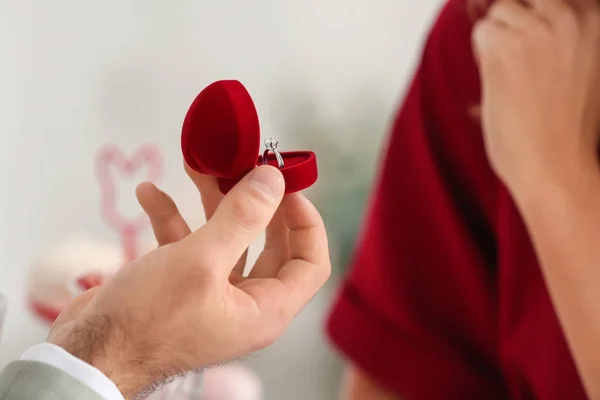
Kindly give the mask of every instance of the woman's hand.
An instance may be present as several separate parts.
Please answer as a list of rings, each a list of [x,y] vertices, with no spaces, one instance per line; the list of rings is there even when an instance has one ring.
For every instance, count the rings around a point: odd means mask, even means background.
[[[582,168],[597,168],[596,144],[600,118],[600,7],[597,0],[498,0],[491,6],[486,17],[479,21],[473,31],[474,50],[479,65],[482,84],[482,121],[488,156],[495,171],[514,193],[542,178],[575,179]]]
[[[488,156],[497,173],[509,188],[530,234],[555,309],[589,398],[600,399],[600,352],[597,345],[600,334],[600,299],[596,285],[600,279],[598,241],[600,234],[600,178],[597,149],[600,109],[600,15],[598,0],[529,0],[526,4],[512,0],[497,0],[474,31],[473,39],[482,81],[482,121]]]

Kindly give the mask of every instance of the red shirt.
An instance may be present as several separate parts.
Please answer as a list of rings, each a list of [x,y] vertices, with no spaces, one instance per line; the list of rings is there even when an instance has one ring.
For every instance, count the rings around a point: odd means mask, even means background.
[[[328,331],[333,342],[356,366],[384,387],[408,400],[488,400],[503,399],[578,400],[586,398],[552,305],[533,249],[521,218],[506,190],[493,173],[486,158],[479,122],[468,111],[480,100],[480,84],[470,45],[472,21],[466,10],[466,0],[450,0],[439,16],[427,41],[419,68],[395,123],[351,271],[344,284],[328,323]]]

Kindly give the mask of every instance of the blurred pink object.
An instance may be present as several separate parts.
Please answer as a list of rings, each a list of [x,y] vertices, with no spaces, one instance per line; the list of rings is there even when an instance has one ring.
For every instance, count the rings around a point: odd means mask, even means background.
[[[150,396],[147,400],[262,400],[262,385],[259,378],[253,371],[238,363],[234,363],[220,367],[207,369],[201,372],[195,372],[183,378],[178,379],[168,384]]]
[[[231,364],[216,368],[208,369],[204,371],[204,380],[201,400],[262,400],[262,384],[258,376],[251,370],[241,364]]]
[[[79,277],[94,274],[101,276],[109,276],[115,273],[123,263],[122,252],[118,246],[113,246],[97,241],[81,238],[74,238],[47,248],[38,255],[34,261],[29,274],[27,296],[30,307],[37,316],[47,322],[51,324],[65,306],[69,304],[73,297],[73,292],[69,285]]]
[[[128,159],[116,146],[106,146],[100,150],[97,158],[96,169],[101,188],[101,212],[106,224],[117,231],[120,236],[121,245],[125,262],[129,262],[139,256],[138,242],[139,233],[148,225],[148,217],[142,212],[137,218],[124,218],[117,210],[117,204],[118,194],[116,190],[116,183],[118,179],[129,176],[133,173],[143,168],[149,168],[147,180],[156,181],[161,178],[163,166],[162,158],[159,149],[154,146],[142,146]],[[115,168],[119,175],[114,176]]]

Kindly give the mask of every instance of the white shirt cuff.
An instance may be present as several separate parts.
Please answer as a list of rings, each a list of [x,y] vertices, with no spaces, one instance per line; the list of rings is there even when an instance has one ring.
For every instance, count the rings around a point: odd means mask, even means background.
[[[25,351],[20,360],[30,361],[34,361],[50,365],[70,375],[84,384],[97,393],[101,397],[106,400],[124,400],[123,396],[113,382],[99,370],[87,363],[69,353],[65,350],[55,345],[47,343],[43,343],[34,346]]]

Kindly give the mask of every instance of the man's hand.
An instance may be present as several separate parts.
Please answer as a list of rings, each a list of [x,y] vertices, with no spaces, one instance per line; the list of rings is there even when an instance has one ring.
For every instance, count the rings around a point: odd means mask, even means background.
[[[85,293],[74,301],[55,322],[48,340],[98,368],[116,383],[126,397],[130,398],[154,383],[188,371],[242,356],[271,344],[326,281],[330,273],[330,264],[326,234],[322,219],[312,204],[299,193],[283,198],[284,184],[280,171],[272,167],[264,166],[255,169],[226,196],[222,197],[215,192],[202,193],[209,220],[203,227],[192,233],[169,197],[150,184],[142,184],[138,189],[138,199],[150,217],[160,247],[121,269],[118,274],[104,284]],[[268,226],[267,245],[247,278],[242,275],[247,246]],[[194,182],[199,186],[206,177],[193,176]]]

